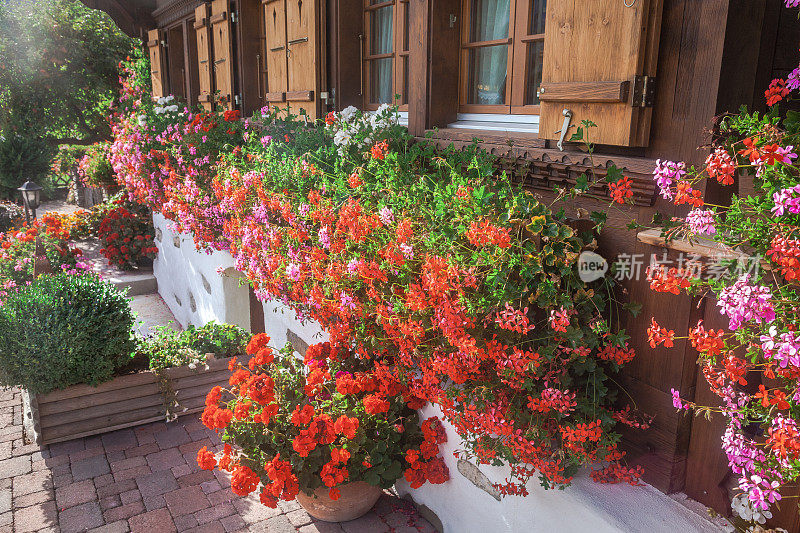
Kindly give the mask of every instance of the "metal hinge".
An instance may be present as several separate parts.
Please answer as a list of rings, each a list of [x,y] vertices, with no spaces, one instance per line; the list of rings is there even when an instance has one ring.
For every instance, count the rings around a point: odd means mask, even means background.
[[[320,92],[320,99],[324,100],[326,105],[335,105],[335,87],[329,91]]]
[[[641,76],[638,75],[634,77],[631,105],[633,107],[653,107],[654,103],[656,78],[645,75]]]
[[[230,13],[230,22],[232,23],[236,23],[237,21],[237,12],[234,11]]]
[[[242,101],[241,95],[238,94],[234,96],[234,104],[238,106],[239,105],[241,105]]]

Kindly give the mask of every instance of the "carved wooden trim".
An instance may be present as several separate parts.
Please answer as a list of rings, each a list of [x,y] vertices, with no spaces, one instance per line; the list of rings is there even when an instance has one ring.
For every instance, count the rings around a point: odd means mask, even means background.
[[[153,11],[152,15],[159,27],[163,27],[183,18],[192,17],[196,8],[205,2],[201,0],[176,0],[171,3]]]
[[[581,174],[593,172],[601,180],[605,177],[608,166],[615,165],[632,179],[633,204],[640,206],[653,206],[657,195],[657,187],[651,176],[656,161],[644,158],[598,154],[590,154],[578,151],[562,151],[545,148],[545,141],[529,135],[511,139],[507,135],[494,137],[491,142],[482,140],[477,143],[488,152],[498,157],[497,167],[530,188],[552,191],[556,187],[573,187]],[[439,148],[445,148],[451,145],[457,149],[462,149],[476,142],[477,132],[453,134],[452,130],[447,130],[444,135],[437,135],[431,138],[416,138],[421,141],[434,142]],[[599,183],[589,191],[600,196],[607,196],[608,191],[604,183]],[[469,140],[464,140],[467,135],[474,136]]]

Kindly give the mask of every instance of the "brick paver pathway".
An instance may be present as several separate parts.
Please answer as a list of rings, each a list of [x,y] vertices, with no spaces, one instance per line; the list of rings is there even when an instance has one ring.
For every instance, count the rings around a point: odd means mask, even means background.
[[[17,391],[0,389],[0,533],[24,533],[42,531],[70,533],[84,531],[111,533],[130,531],[152,533],[184,531],[201,532],[338,533],[435,532],[434,528],[418,515],[411,504],[387,492],[367,515],[359,519],[338,524],[315,521],[295,502],[281,503],[278,509],[270,509],[260,504],[255,494],[245,499],[235,496],[225,475],[201,470],[196,463],[196,453],[202,446],[219,446],[219,439],[193,416],[187,416],[169,424],[160,422],[44,447],[26,444],[23,439],[21,394]]]

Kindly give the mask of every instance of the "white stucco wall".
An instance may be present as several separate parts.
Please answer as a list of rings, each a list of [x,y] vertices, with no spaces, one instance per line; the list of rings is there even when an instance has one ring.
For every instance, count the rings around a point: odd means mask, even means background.
[[[191,324],[199,326],[211,321],[234,324],[251,330],[249,294],[247,285],[240,285],[238,279],[243,275],[235,270],[233,257],[228,252],[215,252],[208,254],[196,250],[191,235],[174,233],[170,223],[159,214],[153,215],[156,232],[156,245],[159,251],[154,263],[154,274],[158,281],[158,290],[177,320],[184,328]],[[265,330],[272,339],[271,344],[276,347],[282,347],[287,340],[287,332],[291,331],[307,344],[311,344],[327,340],[327,335],[314,323],[304,324],[295,318],[295,313],[279,302],[263,303]]]
[[[427,507],[441,520],[445,533],[663,533],[721,532],[726,530],[707,519],[698,503],[692,511],[685,505],[649,486],[609,485],[594,483],[588,475],[579,475],[567,490],[543,490],[536,479],[530,480],[528,497],[509,496],[498,501],[460,474],[453,452],[463,446],[452,427],[445,423],[448,440],[442,447],[442,454],[450,470],[451,480],[441,485],[427,484],[415,491],[402,479],[395,485],[400,495],[409,495],[418,503]],[[237,324],[248,329],[250,325],[248,289],[237,284],[233,259],[228,253],[218,252],[209,255],[195,250],[191,235],[174,235],[164,217],[154,215],[159,253],[153,267],[160,293],[182,326],[190,324],[201,325],[211,320]],[[326,336],[316,324],[303,324],[295,318],[294,313],[279,302],[264,303],[265,330],[272,338],[272,345],[278,347],[284,345],[289,330],[308,344],[325,340]],[[501,482],[507,477],[508,468],[481,466],[480,471],[492,482]],[[422,418],[441,414],[436,408],[428,406],[420,412]]]
[[[404,479],[395,484],[399,494],[411,496],[416,503],[426,505],[441,520],[446,533],[635,533],[716,532],[727,531],[719,524],[713,523],[704,515],[702,506],[695,503],[694,510],[648,485],[635,487],[628,484],[607,485],[595,483],[586,472],[576,476],[571,486],[564,490],[543,490],[535,477],[528,484],[529,495],[525,497],[507,496],[498,501],[469,481],[459,472],[453,452],[464,447],[452,426],[445,422],[448,441],[441,446],[441,453],[449,469],[451,479],[441,486],[427,483],[418,489],[411,489]],[[509,468],[483,465],[478,468],[492,482],[504,482],[509,473]],[[421,410],[419,417],[442,416],[438,408],[427,406]]]

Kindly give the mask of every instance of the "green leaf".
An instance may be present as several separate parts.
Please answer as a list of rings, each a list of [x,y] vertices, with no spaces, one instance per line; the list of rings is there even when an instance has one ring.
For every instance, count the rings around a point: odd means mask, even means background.
[[[588,176],[584,173],[581,173],[576,179],[576,183],[575,188],[580,191],[584,192],[588,190],[589,186]]]
[[[623,175],[622,170],[615,165],[611,164],[607,167],[607,171],[605,181],[609,183],[614,183],[622,179]]]

